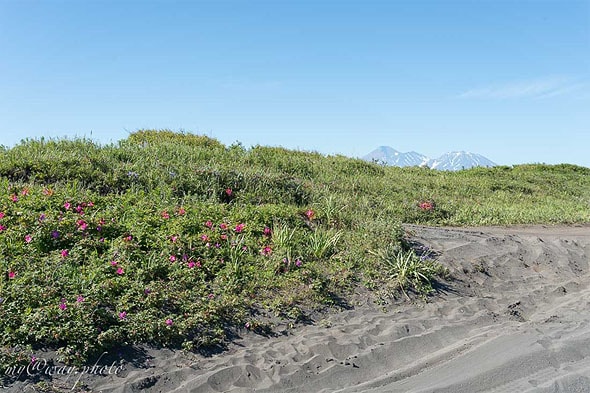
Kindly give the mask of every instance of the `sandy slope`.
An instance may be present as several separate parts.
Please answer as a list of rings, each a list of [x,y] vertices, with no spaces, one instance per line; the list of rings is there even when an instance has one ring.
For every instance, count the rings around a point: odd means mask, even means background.
[[[447,229],[407,226],[407,231],[413,241],[429,246],[440,254],[439,260],[450,268],[453,278],[430,303],[393,305],[387,313],[370,304],[329,316],[323,323],[296,329],[289,335],[270,339],[249,334],[236,341],[228,352],[208,358],[195,357],[191,358],[169,351],[149,351],[150,367],[127,365],[126,370],[118,376],[84,379],[93,391],[114,392],[227,392],[537,392],[590,392],[590,227],[540,227]],[[24,387],[18,382],[11,390]]]

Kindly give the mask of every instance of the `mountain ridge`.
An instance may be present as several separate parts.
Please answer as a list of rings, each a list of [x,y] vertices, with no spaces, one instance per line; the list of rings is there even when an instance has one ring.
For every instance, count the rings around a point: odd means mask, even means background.
[[[480,166],[483,167],[492,167],[498,165],[482,155],[465,151],[454,151],[445,153],[434,159],[414,151],[406,152],[400,152],[388,146],[380,146],[368,154],[362,157],[363,160],[380,163],[385,165],[402,167],[413,166],[418,166],[427,167],[432,169],[454,171]]]

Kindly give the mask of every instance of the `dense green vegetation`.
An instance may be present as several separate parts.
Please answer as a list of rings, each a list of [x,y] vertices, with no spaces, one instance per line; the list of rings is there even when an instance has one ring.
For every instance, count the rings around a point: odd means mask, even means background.
[[[138,131],[116,145],[101,146],[87,140],[27,140],[12,148],[0,150],[0,364],[27,360],[37,347],[57,348],[63,360],[80,363],[95,354],[122,343],[147,343],[197,349],[223,344],[232,330],[249,329],[262,333],[269,332],[274,315],[293,322],[304,320],[311,311],[342,304],[359,285],[374,291],[376,299],[384,293],[429,293],[432,280],[445,271],[434,262],[416,255],[404,245],[401,222],[435,225],[470,225],[590,222],[590,169],[569,165],[527,165],[442,173],[422,168],[391,168],[344,157],[259,146],[247,149],[238,144],[227,147],[208,137],[162,131]]]

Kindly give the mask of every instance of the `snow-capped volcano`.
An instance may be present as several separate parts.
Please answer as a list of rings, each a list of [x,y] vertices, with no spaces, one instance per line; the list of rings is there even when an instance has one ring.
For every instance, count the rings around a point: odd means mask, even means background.
[[[496,164],[484,156],[478,154],[461,151],[459,152],[452,152],[446,153],[436,159],[427,160],[426,165],[432,169],[456,171],[456,170],[467,169],[478,166],[485,167],[491,167],[496,166]]]
[[[431,159],[419,153],[413,151],[405,153],[400,152],[388,146],[380,146],[380,147],[363,157],[364,160],[376,162],[386,165],[405,167],[403,166],[426,166],[432,169],[454,171],[463,169],[467,169],[478,166],[487,167],[495,166],[496,164],[484,156],[477,154],[463,151],[446,153],[435,159]]]
[[[387,146],[381,146],[362,158],[367,161],[373,161],[387,165],[404,167],[407,166],[418,166],[424,163],[429,158],[414,151],[403,153]]]

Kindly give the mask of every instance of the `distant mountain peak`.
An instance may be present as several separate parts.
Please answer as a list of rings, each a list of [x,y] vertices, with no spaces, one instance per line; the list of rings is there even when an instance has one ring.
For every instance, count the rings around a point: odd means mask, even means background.
[[[362,158],[365,160],[376,162],[387,165],[404,167],[407,166],[425,166],[432,169],[453,171],[472,168],[477,166],[488,167],[496,166],[496,164],[487,158],[479,154],[463,151],[454,151],[446,153],[435,159],[429,159],[428,157],[414,151],[402,153],[388,146],[381,146]]]
[[[399,166],[403,167],[408,166],[417,166],[423,163],[428,158],[414,151],[405,153],[400,152],[388,146],[381,146],[362,158],[365,160],[377,162],[382,164],[394,166]]]
[[[497,165],[487,158],[479,154],[463,151],[453,151],[442,155],[436,159],[432,160],[429,160],[427,165],[432,169],[456,171],[456,170],[467,169],[474,167],[492,167]]]

